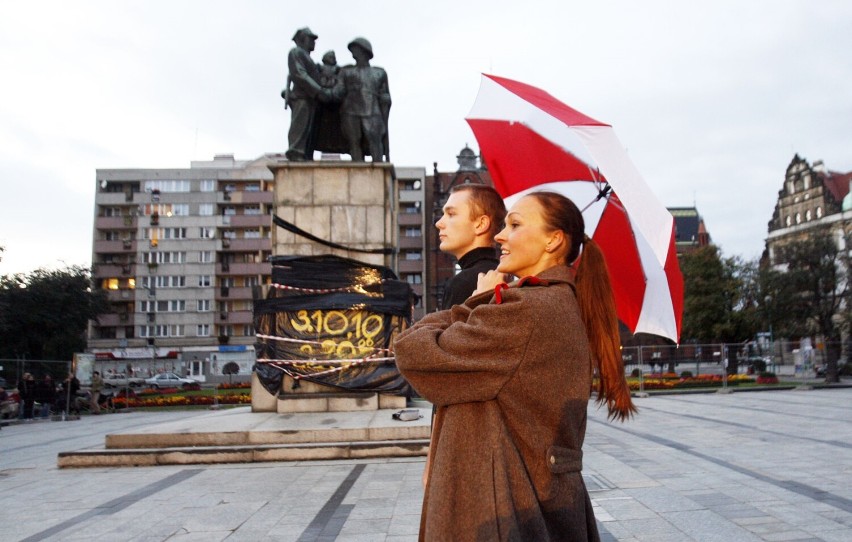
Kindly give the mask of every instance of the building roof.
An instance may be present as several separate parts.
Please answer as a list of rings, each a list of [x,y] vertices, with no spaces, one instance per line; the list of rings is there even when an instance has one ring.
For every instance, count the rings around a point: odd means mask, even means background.
[[[852,181],[852,172],[843,173],[831,171],[819,173],[825,187],[831,193],[835,200],[839,202],[843,200],[849,192],[850,181]]]

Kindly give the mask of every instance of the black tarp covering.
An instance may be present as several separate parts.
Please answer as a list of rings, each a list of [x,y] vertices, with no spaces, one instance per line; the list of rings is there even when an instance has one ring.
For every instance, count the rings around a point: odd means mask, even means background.
[[[407,282],[398,280],[390,269],[336,256],[277,256],[272,258],[272,285],[265,299],[256,299],[254,303],[254,326],[260,336],[256,347],[258,362],[258,377],[266,389],[275,394],[279,391],[284,373],[290,374],[297,382],[302,379],[351,391],[366,391],[410,395],[411,388],[398,371],[389,349],[396,334],[410,325],[415,295]]]

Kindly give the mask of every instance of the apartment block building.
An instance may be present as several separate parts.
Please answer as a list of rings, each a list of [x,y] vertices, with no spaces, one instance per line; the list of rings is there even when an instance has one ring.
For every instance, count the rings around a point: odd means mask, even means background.
[[[111,311],[90,324],[87,350],[96,356],[96,368],[146,375],[169,370],[204,381],[221,373],[226,362],[237,362],[240,374],[249,375],[255,358],[252,304],[254,287],[270,283],[272,242],[271,238],[274,180],[269,166],[282,156],[268,153],[253,160],[235,160],[232,155],[220,155],[209,161],[193,161],[188,169],[97,169],[92,262],[96,285],[107,291]],[[427,262],[424,239],[425,168],[401,167],[395,169],[398,203],[399,245],[393,269],[402,280],[408,281],[421,300],[425,290]],[[415,318],[423,316],[423,301],[414,306]],[[309,223],[301,226],[310,232]]]
[[[431,224],[427,220],[429,213],[425,213],[426,205],[426,181],[425,168],[411,167],[395,167],[398,197],[397,222],[399,229],[399,244],[397,256],[397,273],[399,278],[408,282],[418,297],[413,316],[416,321],[425,314],[425,294],[428,290],[428,270],[431,263],[430,255],[426,246],[426,240]]]
[[[278,156],[268,154],[253,160],[236,160],[230,155],[220,155],[209,161],[192,162],[189,169],[97,169],[93,245],[93,275],[97,286],[107,291],[111,311],[90,324],[88,350],[96,355],[95,367],[145,375],[172,370],[201,380],[220,373],[225,363],[236,361],[242,374],[249,373],[254,360],[255,335],[252,314],[252,288],[270,281],[272,174],[266,165]]]

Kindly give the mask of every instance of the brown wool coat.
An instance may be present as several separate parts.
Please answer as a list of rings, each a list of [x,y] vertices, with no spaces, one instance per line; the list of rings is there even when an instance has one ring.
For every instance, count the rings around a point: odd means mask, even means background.
[[[559,265],[538,275],[551,285],[514,287],[503,290],[500,305],[491,292],[475,296],[447,311],[429,314],[397,338],[394,344],[399,369],[419,393],[438,407],[433,429],[431,469],[423,505],[420,539],[427,541],[599,541],[591,503],[580,472],[592,372],[589,347],[574,294],[572,271]]]

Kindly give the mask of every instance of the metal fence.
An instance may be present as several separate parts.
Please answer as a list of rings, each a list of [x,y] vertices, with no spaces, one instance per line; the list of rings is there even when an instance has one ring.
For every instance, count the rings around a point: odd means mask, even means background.
[[[640,369],[644,372],[677,372],[689,371],[696,375],[701,373],[722,374],[726,367],[739,373],[764,369],[783,374],[794,374],[820,371],[826,364],[828,351],[832,350],[840,352],[839,364],[845,363],[848,358],[846,345],[838,343],[823,343],[806,341],[778,341],[760,340],[741,343],[726,343],[636,346],[622,348],[622,356],[626,372],[631,373],[635,369]]]

